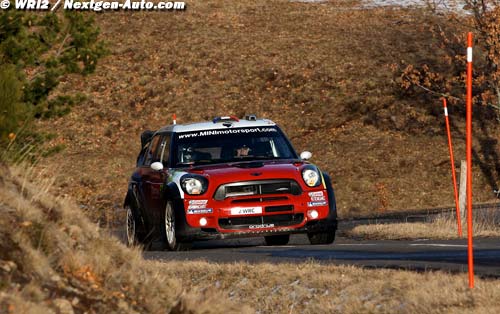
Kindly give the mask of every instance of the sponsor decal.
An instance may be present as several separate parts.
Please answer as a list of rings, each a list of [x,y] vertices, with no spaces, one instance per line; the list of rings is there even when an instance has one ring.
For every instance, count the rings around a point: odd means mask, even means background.
[[[311,198],[314,197],[324,197],[323,191],[318,191],[316,192],[309,192],[308,194]]]
[[[203,208],[199,209],[188,209],[187,212],[189,214],[210,214],[214,211],[213,210],[212,208]]]
[[[201,209],[206,208],[206,205],[190,205],[189,204],[188,209]]]
[[[192,205],[206,205],[208,201],[209,200],[189,200],[189,204]]]
[[[189,200],[188,210],[191,209],[206,209],[208,201],[209,200]]]
[[[308,194],[312,202],[319,202],[326,201],[325,195],[324,195],[323,191],[318,191],[316,192],[309,192]],[[316,206],[314,205],[308,205],[311,206]]]
[[[311,197],[311,201],[325,201],[325,197],[323,196],[319,197]]]
[[[183,133],[179,133],[178,136],[179,139],[187,138],[200,137],[218,135],[242,134],[257,133],[266,133],[279,132],[275,128],[269,127],[257,127],[255,128],[249,128],[227,129],[221,129],[201,131],[195,132]]]
[[[256,225],[249,225],[249,229],[256,229],[271,228],[275,226],[274,224],[258,224]]]
[[[308,207],[323,206],[327,205],[327,201],[315,201],[313,202],[308,202],[307,205]]]
[[[257,214],[261,214],[262,212],[262,207],[260,206],[258,207],[239,207],[231,208],[231,215],[244,215]]]
[[[187,172],[180,170],[171,169],[171,171],[172,175],[168,177],[168,183],[173,182],[175,183],[177,187],[181,198],[184,199],[185,194],[181,187],[180,180],[181,177],[185,174],[187,174]]]

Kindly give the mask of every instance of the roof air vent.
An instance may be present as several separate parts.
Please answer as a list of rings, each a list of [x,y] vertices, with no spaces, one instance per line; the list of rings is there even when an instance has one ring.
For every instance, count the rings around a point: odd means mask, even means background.
[[[254,114],[250,114],[245,116],[245,120],[252,121],[256,121],[257,119],[256,115]]]
[[[233,116],[225,116],[223,117],[217,117],[213,119],[213,123],[215,123],[227,121],[232,121],[239,122],[239,119],[237,117]]]

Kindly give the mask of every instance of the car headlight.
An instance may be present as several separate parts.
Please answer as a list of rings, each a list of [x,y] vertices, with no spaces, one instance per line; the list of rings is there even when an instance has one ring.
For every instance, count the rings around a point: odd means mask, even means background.
[[[199,195],[205,193],[207,189],[208,185],[208,181],[203,177],[199,176],[186,175],[181,178],[181,184],[182,188],[187,194],[192,195]]]
[[[307,186],[311,187],[315,187],[319,185],[321,182],[320,175],[316,168],[314,167],[307,167],[309,168],[305,168],[302,172],[302,175],[303,179]]]

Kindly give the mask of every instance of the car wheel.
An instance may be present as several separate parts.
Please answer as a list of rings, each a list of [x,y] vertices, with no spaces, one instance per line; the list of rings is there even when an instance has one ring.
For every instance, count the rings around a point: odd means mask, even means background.
[[[286,234],[288,235],[281,235],[269,236],[265,236],[265,239],[266,245],[270,246],[279,245],[284,245],[288,244],[290,237],[290,235]]]
[[[125,210],[126,208],[126,228],[127,246],[131,247],[141,245],[143,250],[151,250],[151,241],[146,239],[148,239],[148,237],[144,235],[144,228],[140,221],[138,221],[137,217],[134,213],[130,205],[126,205]]]
[[[335,230],[331,230],[333,231],[321,232],[313,233],[309,233],[307,234],[310,242],[310,244],[314,245],[323,244],[331,244],[334,242],[335,236]]]
[[[134,214],[130,206],[126,205],[126,227],[127,245],[130,247],[140,244],[140,240],[138,236],[137,229],[137,222]]]
[[[177,229],[175,213],[174,208],[172,202],[168,201],[166,206],[165,213],[165,224],[164,233],[166,246],[168,250],[174,251],[178,251],[187,250],[191,248],[191,243],[181,242],[179,241],[177,233]]]

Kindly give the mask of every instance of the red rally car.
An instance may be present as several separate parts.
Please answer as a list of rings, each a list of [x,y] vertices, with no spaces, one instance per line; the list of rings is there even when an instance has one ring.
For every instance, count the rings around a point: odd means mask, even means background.
[[[155,131],[145,131],[141,136],[142,149],[137,159],[136,168],[130,179],[124,206],[127,212],[127,240],[129,245],[143,244],[146,248],[152,241],[160,240],[168,250],[179,250],[189,248],[192,241],[201,240],[264,236],[267,245],[286,245],[292,233],[306,233],[311,244],[333,244],[337,227],[336,201],[329,176],[308,160],[312,154],[304,151],[299,157],[282,131],[274,122],[251,115],[241,120],[235,117],[219,117],[210,122],[195,123],[186,125],[174,124]]]

